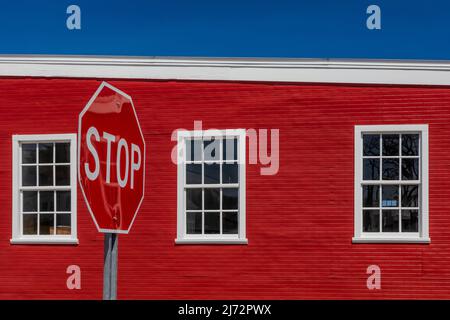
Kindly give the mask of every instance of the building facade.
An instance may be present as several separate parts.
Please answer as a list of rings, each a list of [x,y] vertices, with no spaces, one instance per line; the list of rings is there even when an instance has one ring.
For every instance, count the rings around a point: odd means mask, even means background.
[[[0,186],[0,299],[101,299],[103,275],[103,235],[97,232],[78,186],[76,153],[79,114],[103,80],[132,96],[146,144],[145,165],[145,197],[129,235],[119,235],[118,299],[353,299],[450,298],[450,153],[450,64],[443,62],[371,61],[174,59],[80,57],[0,57]],[[81,267],[81,289],[69,289],[67,268],[73,265]],[[381,289],[368,289],[369,266],[378,266],[381,274]]]

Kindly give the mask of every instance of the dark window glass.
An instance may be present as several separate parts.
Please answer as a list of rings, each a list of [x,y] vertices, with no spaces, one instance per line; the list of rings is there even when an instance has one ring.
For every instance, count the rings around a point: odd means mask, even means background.
[[[236,188],[223,188],[222,191],[222,196],[223,194],[222,201],[222,205],[223,209],[238,209],[238,189]]]
[[[186,206],[187,210],[201,210],[202,208],[202,189],[187,189],[186,192],[186,202],[187,200]]]
[[[398,156],[399,154],[399,135],[397,134],[384,134],[386,135],[382,135],[382,151],[383,149],[382,155],[385,156]]]
[[[57,215],[56,226],[56,234],[65,235],[70,235],[71,233],[71,215],[69,214],[59,214]]]
[[[399,186],[397,185],[383,185],[382,188],[382,207],[398,207],[399,205]]]
[[[61,186],[66,186],[70,185],[70,166],[66,165],[59,165],[55,167],[56,185]]]
[[[46,211],[54,211],[54,191],[40,191],[39,197],[40,197],[39,203],[40,201],[40,205],[39,207],[41,212]]]
[[[23,217],[23,234],[26,235],[36,235],[37,233],[37,214],[24,214]]]
[[[418,210],[402,210],[402,232],[418,232]]]
[[[204,181],[205,184],[219,184],[220,182],[220,166],[221,165],[213,163],[215,164],[205,164],[204,167],[205,172]]]
[[[378,135],[367,134],[363,135],[363,155],[366,156],[379,156],[380,154],[380,136]]]
[[[366,180],[379,180],[380,175],[379,177],[380,169],[379,164],[380,160],[378,159],[364,159],[363,162],[363,179]]]
[[[55,145],[55,149],[56,155],[55,153],[57,163],[70,163],[70,143],[56,143]]]
[[[207,210],[211,210],[220,209],[220,189],[216,188],[206,188],[204,189],[205,203],[205,209]]]
[[[22,166],[22,186],[36,186],[36,166]]]
[[[397,159],[383,159],[383,164],[382,162],[383,170],[383,180],[399,180],[399,160]]]
[[[363,186],[363,206],[366,207],[379,207],[379,186],[369,185],[367,186]]]
[[[186,183],[189,184],[201,184],[202,182],[202,165],[200,164],[186,164]]]
[[[417,134],[403,134],[402,137],[402,155],[407,156],[418,156],[419,154],[419,135]]]
[[[39,163],[53,163],[53,144],[51,143],[41,143],[38,145],[39,151]]]
[[[36,144],[23,144],[21,145],[22,151],[22,163],[36,163]]]
[[[223,220],[222,229],[222,233],[225,234],[237,234],[238,232],[238,216],[237,212],[223,212],[222,215]]]
[[[36,212],[37,210],[37,191],[23,191],[23,212]]]
[[[194,140],[186,140],[186,159],[189,161],[199,161],[202,159],[201,155],[202,151],[201,146],[201,140],[196,139]]]
[[[378,232],[380,231],[380,227],[379,210],[363,210],[363,231],[366,232]]]
[[[403,185],[402,187],[401,185],[402,191],[402,207],[418,207],[418,189],[419,189],[418,185]]]
[[[187,231],[186,229],[187,234],[201,234],[202,232],[202,213],[200,212],[189,212],[186,214],[187,220]]]
[[[39,234],[42,235],[46,235],[53,234],[54,226],[54,215],[52,214],[40,214],[39,217],[40,222],[39,229]]]
[[[223,163],[222,166],[222,175],[223,183],[238,183],[238,165],[237,163],[229,164]]]
[[[403,158],[402,161],[402,179],[405,180],[418,180],[419,176],[419,159],[415,158],[411,159],[412,158]]]
[[[382,210],[382,231],[385,232],[398,232],[399,230],[399,211],[397,210]]]
[[[237,139],[235,138],[233,139],[224,139],[223,142],[223,159],[228,161],[237,160]]]
[[[71,195],[70,191],[56,191],[57,201],[57,211],[70,211],[71,209]]]
[[[220,140],[212,138],[211,140],[206,140],[206,139],[203,141],[204,145],[204,160],[211,160],[218,161],[220,158],[220,153],[219,155],[220,149]]]
[[[39,166],[39,186],[52,186],[53,184],[53,166]]]
[[[205,214],[204,212],[205,226],[205,234],[219,234],[220,232],[220,213],[218,212],[206,212]]]

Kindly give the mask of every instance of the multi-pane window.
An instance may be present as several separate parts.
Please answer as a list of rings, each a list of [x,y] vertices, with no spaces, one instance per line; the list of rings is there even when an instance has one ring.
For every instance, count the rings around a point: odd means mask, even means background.
[[[179,165],[181,169],[179,177],[179,194],[181,205],[179,209],[179,220],[178,241],[189,240],[225,241],[244,240],[245,196],[245,134],[240,130],[226,130],[225,134],[206,135],[199,133],[191,135],[187,132],[182,133],[178,143],[182,143],[183,155],[183,161]]]
[[[66,239],[73,240],[76,236],[76,217],[75,212],[76,190],[75,135],[64,135],[46,136],[14,136],[13,140],[14,146],[15,169],[14,178],[14,199],[13,219],[15,226],[13,226],[13,240],[39,240],[43,239],[60,241]]]
[[[390,238],[395,239],[423,239],[429,228],[423,224],[427,219],[427,201],[424,197],[427,187],[427,165],[424,167],[424,158],[427,163],[427,139],[426,130],[420,126],[415,130],[410,126],[401,130],[402,126],[398,127],[399,131],[395,131],[392,125],[386,130],[382,130],[384,126],[357,130],[357,144],[355,161],[357,165],[355,193],[355,207],[355,212],[359,216],[355,216],[355,233],[360,237],[370,239]]]

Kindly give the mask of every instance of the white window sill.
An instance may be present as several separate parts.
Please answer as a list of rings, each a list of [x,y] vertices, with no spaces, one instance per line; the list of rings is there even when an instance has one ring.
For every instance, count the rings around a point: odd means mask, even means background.
[[[13,244],[27,244],[38,245],[42,244],[47,245],[78,245],[79,241],[75,238],[59,238],[55,239],[49,238],[43,238],[41,239],[37,238],[31,239],[33,238],[13,238],[15,239],[10,239],[10,243]]]
[[[178,244],[248,244],[248,240],[246,239],[175,239],[175,243]]]
[[[429,238],[406,237],[385,237],[381,238],[369,237],[353,237],[352,239],[352,243],[416,243],[429,244],[432,240]]]

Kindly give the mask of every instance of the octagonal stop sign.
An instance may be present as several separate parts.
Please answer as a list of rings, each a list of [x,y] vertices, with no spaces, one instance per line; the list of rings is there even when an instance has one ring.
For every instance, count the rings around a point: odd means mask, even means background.
[[[145,142],[134,107],[131,97],[107,83],[103,82],[89,101],[79,116],[78,140],[78,170],[79,182],[88,208],[97,227],[100,232],[117,233],[128,233],[132,225],[144,197],[145,161]]]

